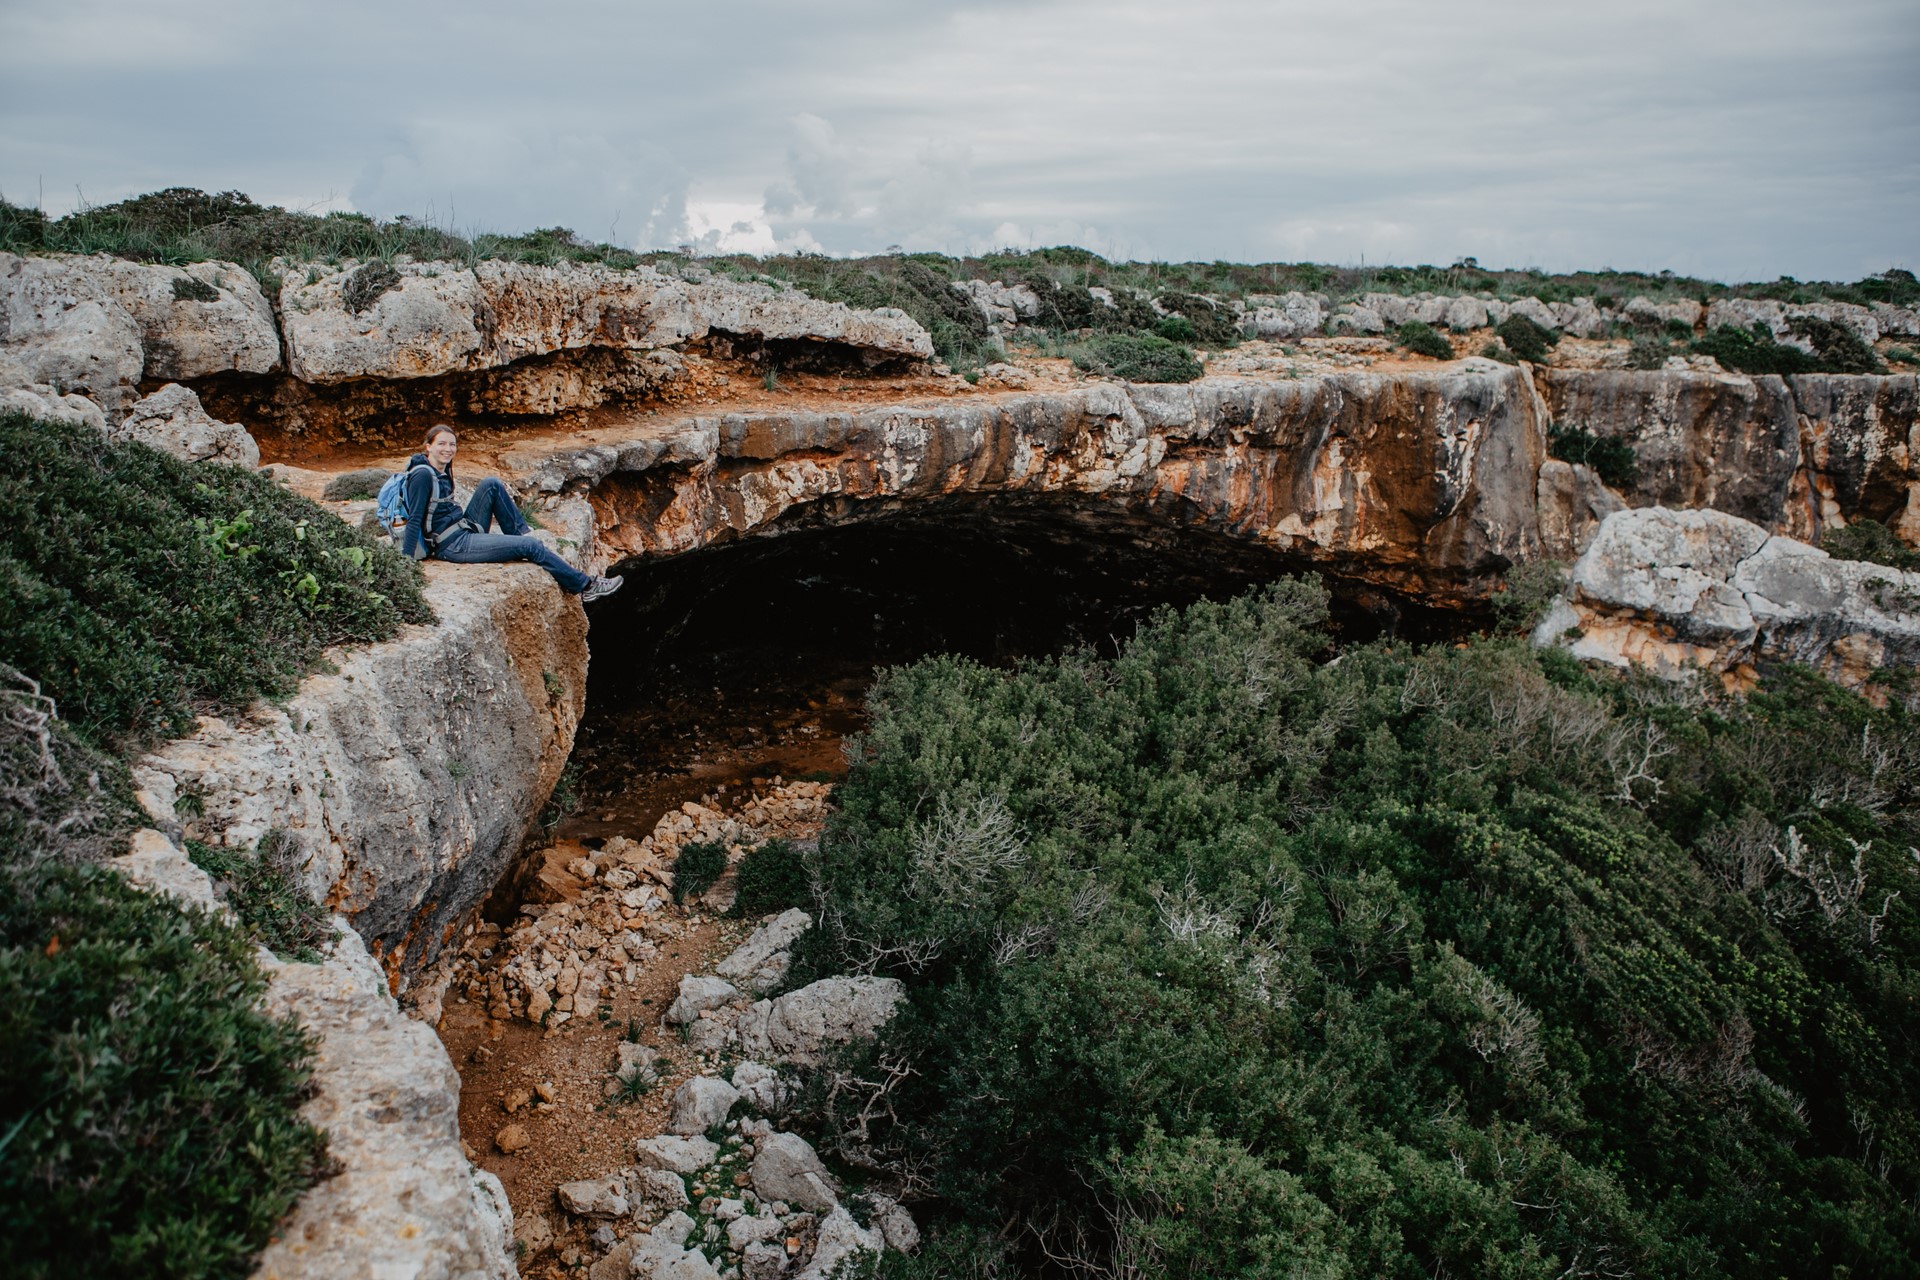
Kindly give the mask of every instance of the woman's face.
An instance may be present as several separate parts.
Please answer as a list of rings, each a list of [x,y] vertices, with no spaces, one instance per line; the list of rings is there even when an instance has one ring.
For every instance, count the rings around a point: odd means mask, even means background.
[[[450,432],[443,432],[436,435],[425,451],[430,463],[438,469],[445,470],[454,457],[457,451],[456,437]]]

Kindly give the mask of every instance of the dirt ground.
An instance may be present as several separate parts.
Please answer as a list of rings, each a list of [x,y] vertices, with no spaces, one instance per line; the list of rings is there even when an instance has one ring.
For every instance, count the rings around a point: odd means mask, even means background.
[[[566,1222],[554,1203],[554,1187],[576,1179],[607,1176],[633,1164],[633,1141],[661,1133],[673,1089],[700,1069],[696,1056],[660,1023],[685,973],[708,970],[750,932],[755,922],[715,919],[666,907],[684,921],[685,932],[663,944],[657,961],[645,967],[638,984],[617,987],[612,999],[601,1004],[606,1017],[578,1018],[547,1032],[521,1019],[493,1020],[480,1005],[450,998],[439,1031],[463,1079],[459,1117],[462,1136],[475,1163],[501,1177],[519,1225],[537,1213],[558,1229]],[[619,1100],[613,1073],[619,1043],[631,1034],[670,1062],[657,1086],[635,1101]],[[509,1155],[500,1151],[495,1138],[504,1127],[518,1124],[531,1143]],[[561,1239],[547,1263],[563,1265],[564,1251],[580,1242]],[[544,1085],[553,1095],[549,1102],[537,1091]],[[507,1105],[528,1098],[511,1114]],[[522,1274],[541,1274],[537,1264]]]

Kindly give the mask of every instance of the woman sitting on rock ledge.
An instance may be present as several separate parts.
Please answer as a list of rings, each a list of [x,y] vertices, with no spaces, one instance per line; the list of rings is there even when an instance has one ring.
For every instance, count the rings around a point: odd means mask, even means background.
[[[579,595],[585,604],[611,594],[623,584],[619,576],[593,576],[574,568],[534,536],[503,482],[492,476],[480,482],[464,510],[453,499],[452,461],[457,449],[457,437],[450,427],[437,423],[426,433],[425,453],[410,457],[405,481],[407,521],[401,551],[413,559],[425,559],[429,555],[452,563],[497,563],[528,560],[547,570],[565,593]],[[489,532],[496,521],[503,533]]]

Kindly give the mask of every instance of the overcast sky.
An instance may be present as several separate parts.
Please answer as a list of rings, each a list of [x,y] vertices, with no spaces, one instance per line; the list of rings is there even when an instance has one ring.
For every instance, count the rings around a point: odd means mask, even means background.
[[[0,195],[57,213],[171,185],[241,190],[266,203],[429,218],[464,232],[558,225],[626,245],[873,252],[890,245],[955,252],[1074,243],[1125,258],[1439,263],[1474,254],[1484,265],[1672,270],[1723,279],[1847,278],[1920,258],[1920,0],[1610,0],[1581,6],[1489,0],[1187,0],[968,0],[688,3],[358,0],[0,0]]]

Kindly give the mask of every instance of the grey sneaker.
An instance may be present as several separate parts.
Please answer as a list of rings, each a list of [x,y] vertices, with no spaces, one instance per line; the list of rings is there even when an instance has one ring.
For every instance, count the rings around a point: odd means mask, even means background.
[[[620,575],[594,577],[586,588],[580,595],[580,599],[583,604],[590,603],[610,595],[617,591],[623,584],[623,579]]]

